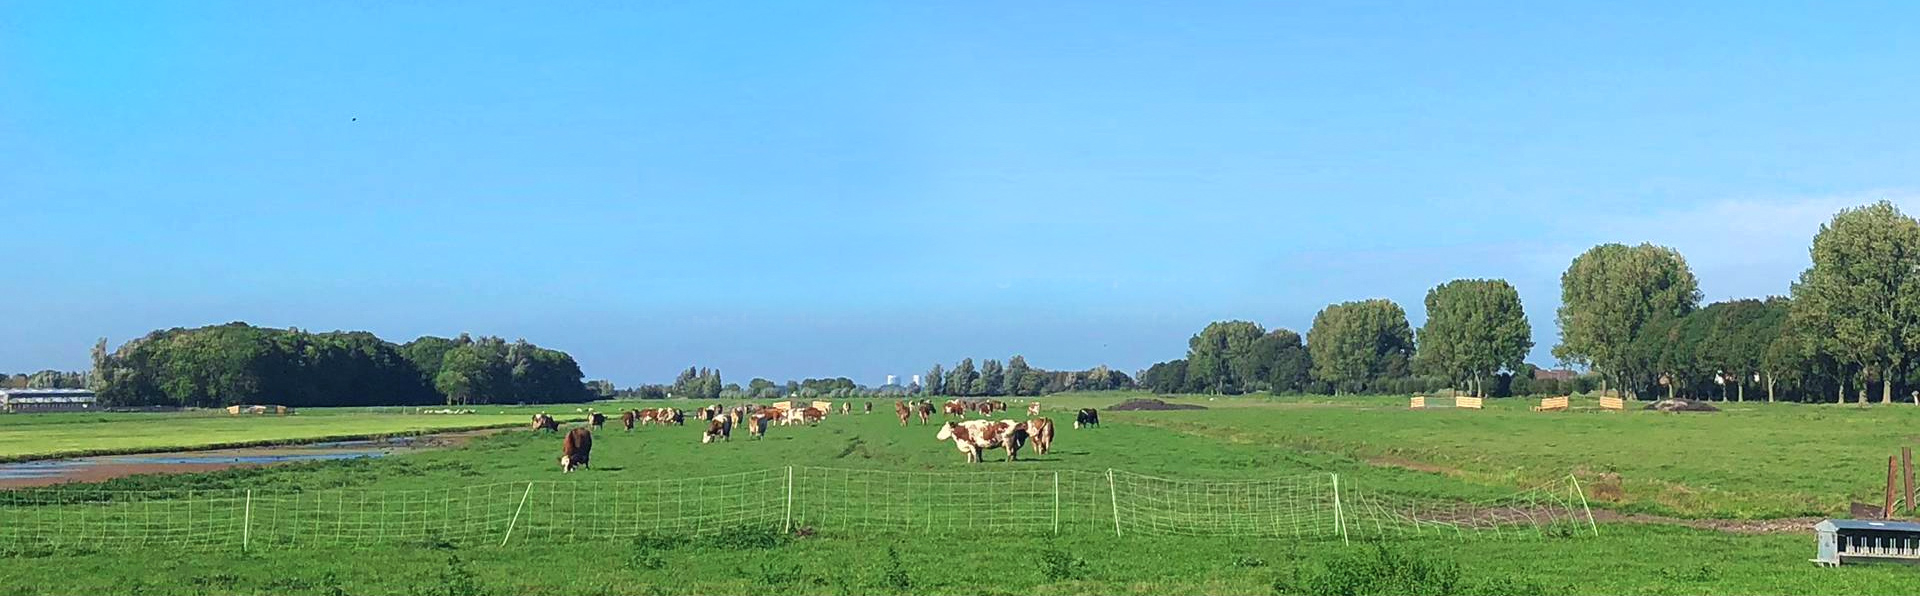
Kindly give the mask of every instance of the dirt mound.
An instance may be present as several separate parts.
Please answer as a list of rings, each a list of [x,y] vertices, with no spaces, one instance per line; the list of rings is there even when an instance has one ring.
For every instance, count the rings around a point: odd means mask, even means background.
[[[1718,412],[1720,409],[1705,402],[1685,399],[1669,399],[1655,402],[1643,408],[1645,410],[1655,410],[1665,412]]]
[[[1206,407],[1197,405],[1168,403],[1159,399],[1145,398],[1147,399],[1134,399],[1126,401],[1108,408],[1111,411],[1157,411],[1180,410],[1206,410]]]

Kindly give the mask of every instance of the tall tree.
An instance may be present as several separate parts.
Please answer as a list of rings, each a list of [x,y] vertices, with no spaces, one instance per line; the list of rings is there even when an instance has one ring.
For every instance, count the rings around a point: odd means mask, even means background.
[[[1256,341],[1252,352],[1253,356],[1260,364],[1257,373],[1268,390],[1275,393],[1306,391],[1310,377],[1311,361],[1300,334],[1288,329],[1273,329]]]
[[[1141,373],[1139,381],[1142,386],[1153,392],[1163,394],[1178,393],[1184,390],[1186,386],[1185,373],[1187,366],[1187,361],[1183,359],[1178,359],[1170,361],[1157,363]]]
[[[952,370],[947,384],[951,393],[962,397],[974,395],[972,391],[979,376],[971,358],[965,358]]]
[[[1431,289],[1424,298],[1428,318],[1418,334],[1417,365],[1430,372],[1444,375],[1454,380],[1469,382],[1474,395],[1485,396],[1483,380],[1502,370],[1517,370],[1532,347],[1532,331],[1516,290],[1504,280],[1461,279],[1448,282]]]
[[[991,396],[1005,395],[1004,389],[1005,373],[1003,365],[997,360],[989,359],[982,363],[979,376],[974,385],[976,395]]]
[[[926,374],[923,383],[923,390],[928,395],[945,395],[945,373],[941,364],[936,363]]]
[[[1380,379],[1404,376],[1409,373],[1409,362],[1414,349],[1414,339],[1403,309],[1391,300],[1371,299],[1330,305],[1317,314],[1307,339],[1307,346],[1312,362],[1311,374],[1315,378],[1333,385],[1336,390],[1363,391],[1374,388]]]
[[[1026,376],[1033,371],[1022,355],[1016,355],[1010,358],[1006,367],[1004,383],[1005,393],[1012,395],[1037,395],[1037,393],[1027,393],[1024,389],[1028,386],[1023,384]]]
[[[1257,378],[1256,370],[1257,364],[1251,356],[1254,343],[1266,333],[1259,324],[1245,321],[1219,321],[1210,324],[1189,340],[1186,375],[1190,387],[1209,393],[1238,393],[1244,385]]]
[[[1894,378],[1906,374],[1920,345],[1920,224],[1889,202],[1883,201],[1872,205],[1842,210],[1815,235],[1811,250],[1812,264],[1792,287],[1793,318],[1813,339],[1813,349],[1830,355],[1860,372],[1862,383],[1877,377],[1881,382],[1881,402],[1891,402]]]
[[[1576,258],[1562,277],[1562,304],[1555,315],[1560,328],[1560,341],[1552,353],[1562,361],[1589,366],[1597,372],[1624,385],[1643,385],[1651,379],[1650,366],[1633,361],[1635,339],[1649,322],[1662,317],[1679,318],[1695,308],[1700,298],[1697,282],[1683,257],[1673,249],[1647,244],[1630,247],[1619,244],[1606,244],[1594,247]]]

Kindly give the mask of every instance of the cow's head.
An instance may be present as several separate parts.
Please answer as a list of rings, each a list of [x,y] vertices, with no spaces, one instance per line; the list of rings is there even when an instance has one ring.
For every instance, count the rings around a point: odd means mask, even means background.
[[[941,428],[936,435],[936,439],[944,441],[954,439],[954,434],[955,424],[950,421],[943,424]]]
[[[563,469],[563,472],[571,471],[572,467],[571,455],[564,455],[559,458],[560,465]]]

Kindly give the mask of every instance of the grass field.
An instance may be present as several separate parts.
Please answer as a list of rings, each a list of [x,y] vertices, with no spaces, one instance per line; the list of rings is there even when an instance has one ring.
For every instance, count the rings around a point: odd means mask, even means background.
[[[801,537],[745,530],[687,539],[665,534],[580,543],[518,538],[508,547],[430,541],[348,547],[271,546],[242,552],[76,546],[0,549],[0,593],[199,593],[342,594],[807,593],[1367,593],[1904,594],[1920,589],[1920,577],[1905,567],[1812,568],[1812,533],[1740,534],[1662,524],[1604,523],[1598,536],[1407,537],[1385,549],[1369,540],[1204,538],[1066,532],[1057,536],[984,532],[963,537],[875,535],[828,531]],[[1587,484],[1597,507],[1694,518],[1751,518],[1825,514],[1876,494],[1885,455],[1907,440],[1920,409],[1731,404],[1723,414],[1533,413],[1521,401],[1491,401],[1488,411],[1406,410],[1403,398],[1188,398],[1210,411],[1103,412],[1104,429],[1062,429],[1055,454],[1007,465],[992,455],[978,470],[1121,470],[1176,478],[1238,480],[1338,473],[1348,486],[1424,499],[1486,499],[1572,473]],[[302,464],[194,475],[126,478],[104,484],[109,489],[310,490],[341,487],[398,490],[549,480],[622,480],[702,476],[794,466],[939,472],[970,471],[950,444],[933,440],[933,427],[900,427],[882,403],[873,416],[834,417],[817,428],[773,428],[767,440],[700,445],[694,426],[599,433],[592,471],[562,476],[555,464],[557,437],[516,431],[475,440],[463,448],[372,460]],[[125,427],[172,429],[145,440],[220,442],[237,435],[262,440],[423,428],[440,416],[305,411],[274,426],[164,415],[3,417],[0,431],[30,442],[72,435],[70,449],[92,449],[89,438],[120,437]],[[1065,422],[1077,406],[1107,407],[1125,394],[1050,396],[1048,415]],[[524,412],[491,415],[518,424]],[[443,417],[463,426],[479,415]],[[611,411],[632,404],[595,404]]]

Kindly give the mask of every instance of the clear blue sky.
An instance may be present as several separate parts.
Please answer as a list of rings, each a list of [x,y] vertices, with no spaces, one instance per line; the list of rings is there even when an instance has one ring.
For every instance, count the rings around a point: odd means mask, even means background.
[[[666,380],[689,363],[721,367],[730,379],[847,375],[869,384],[961,358],[1024,355],[1038,367],[1135,369],[1183,354],[1186,338],[1211,320],[1235,318],[1303,330],[1325,303],[1376,296],[1400,301],[1419,325],[1424,291],[1453,277],[1506,277],[1520,288],[1536,330],[1536,362],[1549,363],[1560,270],[1593,243],[1654,241],[1686,252],[1711,299],[1785,293],[1817,225],[1838,207],[1883,198],[1920,205],[1920,7],[1918,3],[1614,2],[1601,3],[1153,2],[97,2],[30,0],[0,3],[0,263],[0,371],[83,368],[96,336],[118,344],[155,328],[235,321],[313,329],[367,329],[394,340],[467,331],[521,338],[572,352],[590,375],[628,384]]]

